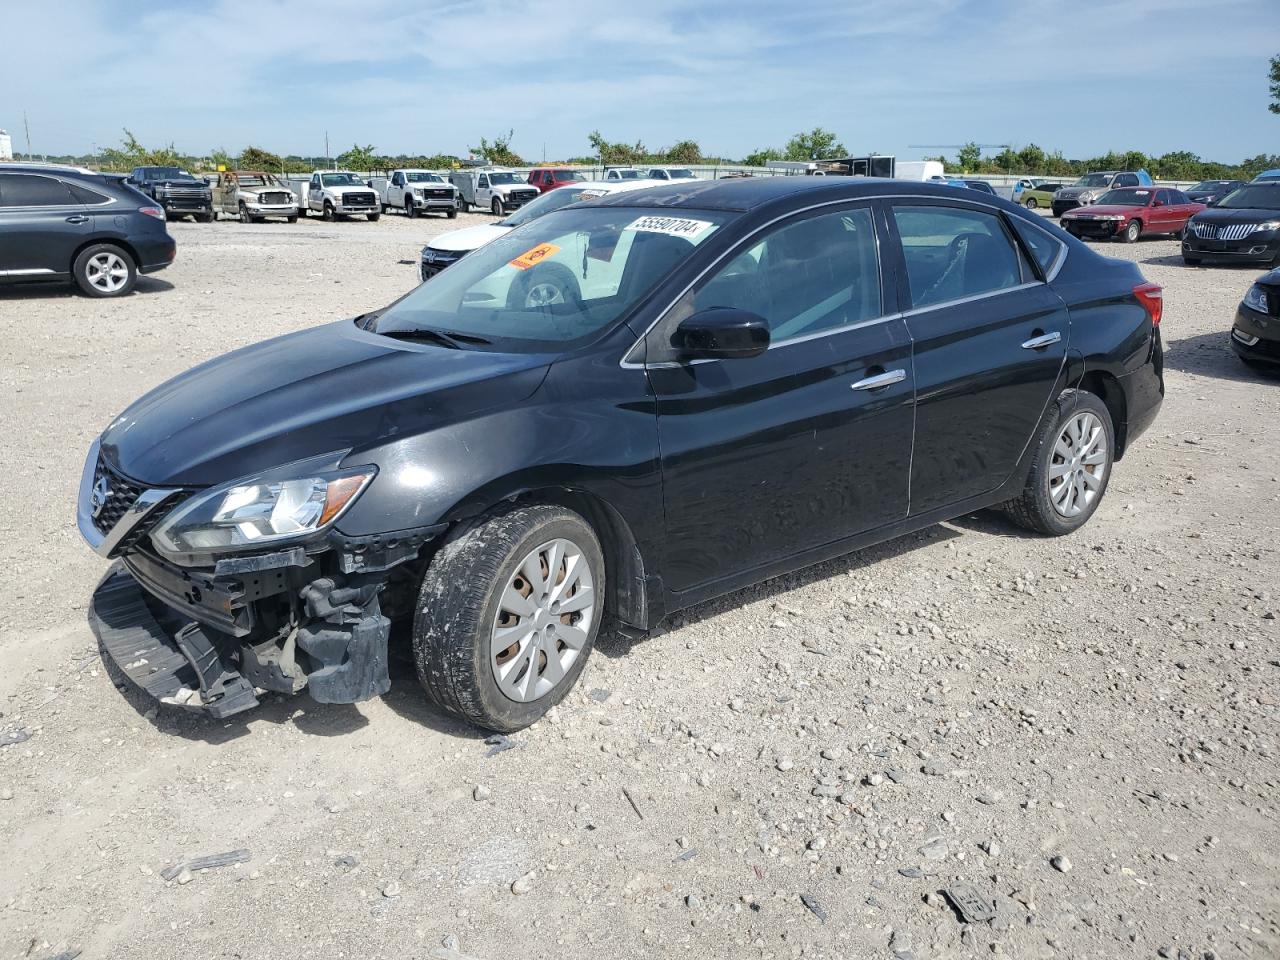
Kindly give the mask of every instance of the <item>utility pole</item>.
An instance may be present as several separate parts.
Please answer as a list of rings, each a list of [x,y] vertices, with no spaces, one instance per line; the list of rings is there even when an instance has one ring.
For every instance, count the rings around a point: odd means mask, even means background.
[[[327,130],[325,132],[325,163],[328,164],[330,160],[329,138]]]
[[[27,148],[27,158],[29,162],[33,159],[27,114],[24,109],[23,115],[23,119]]]

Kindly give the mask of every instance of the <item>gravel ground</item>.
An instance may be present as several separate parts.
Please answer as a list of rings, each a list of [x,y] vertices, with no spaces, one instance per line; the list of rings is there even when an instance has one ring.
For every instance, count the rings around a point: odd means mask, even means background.
[[[328,706],[269,696],[261,709],[225,723],[162,711],[114,685],[85,622],[86,602],[105,565],[78,540],[72,512],[83,455],[93,436],[135,396],[195,363],[246,343],[378,307],[414,285],[416,252],[428,236],[487,217],[252,226],[173,224],[180,258],[122,302],[92,301],[63,289],[0,289],[6,361],[0,369],[0,505],[0,653],[0,846],[0,958],[70,956],[470,958],[688,955],[696,957],[1275,957],[1280,954],[1280,810],[1277,723],[1280,386],[1240,366],[1226,344],[1235,305],[1257,270],[1183,268],[1171,240],[1108,247],[1165,286],[1168,398],[1158,422],[1116,469],[1105,503],[1087,528],[1066,540],[1030,537],[989,514],[967,517],[698,607],[643,643],[602,642],[576,693],[502,752],[427,705],[406,662],[394,663],[391,695],[365,705]],[[965,924],[941,892],[961,880],[995,901],[995,919]],[[163,879],[160,871],[193,857],[246,849],[248,862]]]

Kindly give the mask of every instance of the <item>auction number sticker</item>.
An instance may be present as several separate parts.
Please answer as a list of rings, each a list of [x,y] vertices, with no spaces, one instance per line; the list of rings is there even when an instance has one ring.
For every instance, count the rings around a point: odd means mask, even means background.
[[[537,245],[509,262],[509,265],[521,270],[526,270],[536,265],[545,259],[559,252],[561,248],[554,244],[546,242]]]
[[[715,226],[713,222],[695,219],[649,215],[638,218],[624,229],[633,231],[661,233],[685,238],[693,242]]]

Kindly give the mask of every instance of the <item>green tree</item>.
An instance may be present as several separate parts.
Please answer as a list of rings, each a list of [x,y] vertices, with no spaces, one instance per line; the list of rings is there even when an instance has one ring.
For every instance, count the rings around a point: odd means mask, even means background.
[[[212,150],[209,159],[212,167],[215,171],[221,166],[227,169],[232,169],[236,165],[234,160],[225,148],[217,148]]]
[[[1018,169],[1023,172],[1037,174],[1045,172],[1046,156],[1044,150],[1032,142],[1017,152],[1018,164]]]
[[[511,129],[507,134],[496,136],[492,142],[481,136],[479,146],[469,146],[468,149],[471,153],[482,156],[488,163],[507,166],[523,166],[524,160],[510,148],[514,133]]]
[[[1270,58],[1269,85],[1271,100],[1268,108],[1272,113],[1280,114],[1280,55]]]
[[[816,159],[827,159],[848,156],[848,149],[837,139],[837,135],[818,126],[811,131],[798,133],[792,136],[784,149],[785,160],[804,161]]]
[[[646,162],[648,155],[641,141],[637,141],[634,145],[617,142],[606,141],[598,130],[591,132],[588,136],[588,140],[601,164],[606,165],[626,165]]]
[[[337,157],[338,165],[360,172],[368,172],[374,169],[377,161],[376,148],[372,145],[361,146],[354,143],[351,148]]]
[[[703,159],[699,144],[692,140],[681,140],[663,152],[663,158],[667,163],[696,164],[702,163]]]
[[[119,170],[128,170],[138,166],[182,166],[184,159],[177,152],[172,142],[166,147],[151,149],[145,148],[127,128],[123,130],[125,135],[120,148],[105,148],[102,153],[103,166],[108,169]]]
[[[962,171],[969,172],[973,172],[977,170],[981,162],[981,150],[976,142],[970,141],[960,148],[958,154],[958,161]]]
[[[284,166],[282,158],[275,154],[258,147],[250,145],[245,147],[238,160],[239,169],[278,172],[282,170]]]
[[[782,160],[783,156],[782,151],[775,148],[760,148],[749,154],[742,161],[744,165],[753,166],[766,166],[768,162],[773,161]]]
[[[1011,148],[1006,147],[998,154],[994,157],[992,161],[997,168],[1003,172],[1023,171],[1023,166],[1020,155]]]

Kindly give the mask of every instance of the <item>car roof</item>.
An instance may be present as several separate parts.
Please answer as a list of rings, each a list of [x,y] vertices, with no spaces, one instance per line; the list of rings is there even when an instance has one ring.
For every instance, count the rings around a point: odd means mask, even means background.
[[[0,171],[9,172],[50,172],[75,173],[85,175],[98,175],[93,171],[87,168],[73,165],[46,163],[28,161],[26,162],[8,162],[0,167]]]
[[[592,190],[599,190],[605,193],[618,193],[658,186],[665,186],[668,182],[664,181],[641,178],[639,179],[604,181],[606,180],[579,182],[577,188]]]
[[[748,212],[798,196],[811,197],[813,201],[870,198],[888,195],[951,198],[963,193],[971,201],[976,193],[968,189],[940,184],[881,178],[830,176],[775,176],[725,180],[701,180],[662,184],[635,194],[601,197],[596,203],[602,205],[658,207]],[[989,203],[1000,199],[978,192]]]

